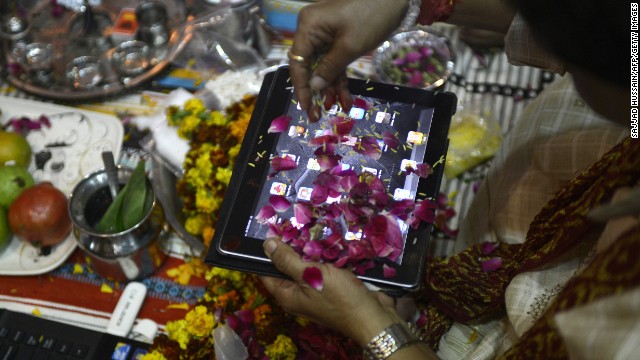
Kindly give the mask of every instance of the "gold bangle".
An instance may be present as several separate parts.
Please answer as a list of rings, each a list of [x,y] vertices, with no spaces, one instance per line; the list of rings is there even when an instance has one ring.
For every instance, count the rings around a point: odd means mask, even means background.
[[[385,359],[398,350],[411,344],[422,341],[405,323],[394,323],[377,335],[366,345],[365,352],[370,360],[383,360]]]

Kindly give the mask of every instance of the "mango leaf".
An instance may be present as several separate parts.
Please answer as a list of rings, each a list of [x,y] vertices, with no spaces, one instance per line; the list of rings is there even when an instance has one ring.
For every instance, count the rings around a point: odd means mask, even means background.
[[[124,226],[123,230],[131,228],[141,221],[146,212],[146,208],[145,208],[148,189],[147,182],[144,172],[144,163],[140,162],[134,171],[127,185],[127,196],[123,203],[122,210],[122,222]]]
[[[105,233],[115,233],[123,231],[132,227],[140,221],[151,206],[151,202],[146,198],[152,198],[151,189],[146,180],[144,169],[144,161],[140,161],[124,188],[120,191],[99,222],[95,227],[98,232]]]

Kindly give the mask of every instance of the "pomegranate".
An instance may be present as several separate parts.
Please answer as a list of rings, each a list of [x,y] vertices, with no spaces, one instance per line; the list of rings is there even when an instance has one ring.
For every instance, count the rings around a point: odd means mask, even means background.
[[[48,182],[42,182],[25,190],[14,200],[10,206],[8,215],[9,223],[12,232],[21,240],[29,242],[38,247],[51,246],[60,243],[66,238],[72,227],[71,220],[67,211],[67,198],[63,193]]]

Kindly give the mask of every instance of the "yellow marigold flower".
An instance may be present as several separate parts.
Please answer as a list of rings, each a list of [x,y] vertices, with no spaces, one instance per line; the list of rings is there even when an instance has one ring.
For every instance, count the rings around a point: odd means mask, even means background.
[[[207,216],[203,214],[196,214],[198,215],[188,217],[185,222],[185,229],[190,233],[196,235],[202,234],[204,229],[209,226],[209,222]]]
[[[202,239],[205,245],[208,247],[211,242],[213,237],[215,233],[215,229],[211,226],[207,226],[203,228],[202,233]]]
[[[187,345],[190,339],[190,335],[187,329],[187,322],[184,318],[179,320],[167,322],[165,329],[168,335],[169,339],[173,340],[179,343],[181,349],[185,350],[187,349]]]
[[[239,271],[225,269],[217,267],[212,267],[205,275],[205,279],[209,281],[214,277],[217,277],[231,280],[234,284],[238,284],[242,285],[245,278],[243,273]],[[245,286],[241,286],[238,288],[242,288]]]
[[[145,354],[141,357],[141,360],[167,360],[162,353],[161,353],[156,350],[153,351]]]
[[[207,125],[222,126],[226,126],[228,122],[228,118],[222,113],[218,111],[212,111],[209,115],[208,119],[207,120]]]
[[[215,320],[213,314],[209,313],[207,307],[202,305],[198,305],[192,310],[187,313],[185,317],[187,331],[192,334],[199,337],[209,336],[215,324]]]
[[[238,141],[242,140],[246,132],[250,118],[249,116],[242,118],[230,123],[229,126],[230,134],[235,137]]]
[[[204,104],[201,99],[197,98],[192,98],[185,101],[184,105],[184,109],[192,113],[193,114],[197,114],[202,112],[207,111],[207,110]]]
[[[255,320],[256,323],[259,324],[263,323],[267,318],[270,314],[272,310],[270,305],[268,304],[262,304],[254,309],[253,312]]]
[[[217,168],[216,170],[215,179],[220,182],[226,185],[228,185],[231,178],[232,173],[232,169],[228,168]]]
[[[236,159],[241,147],[241,145],[239,142],[237,145],[233,146],[229,149],[227,153],[229,158],[233,160],[232,162],[236,161],[234,160]]]
[[[166,273],[169,277],[173,278],[176,283],[183,285],[188,285],[192,276],[201,277],[206,270],[206,265],[199,258],[193,258],[182,264],[178,266],[167,270]]]
[[[196,208],[203,213],[212,213],[218,210],[220,207],[223,199],[213,194],[209,191],[205,189],[198,189],[196,192]]]
[[[297,353],[297,348],[293,342],[292,339],[284,335],[278,335],[275,341],[271,344],[267,346],[265,350],[265,354],[272,360],[295,360]]]
[[[189,138],[191,133],[196,130],[201,121],[196,115],[190,115],[185,117],[181,123],[178,129],[178,135],[183,138]]]

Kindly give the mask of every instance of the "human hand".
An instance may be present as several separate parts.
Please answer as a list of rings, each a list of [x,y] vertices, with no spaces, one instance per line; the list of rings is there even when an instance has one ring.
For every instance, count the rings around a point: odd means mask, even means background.
[[[375,48],[391,34],[399,25],[407,9],[408,0],[324,0],[303,7],[298,16],[298,24],[290,54],[302,57],[303,61],[290,60],[290,73],[295,92],[302,109],[306,111],[311,122],[315,122],[320,118],[321,110],[317,104],[312,104],[312,92],[320,92],[324,100],[324,106],[327,110],[337,99],[347,112],[351,106],[351,98],[348,90],[345,70],[348,65],[359,57]],[[318,60],[313,69],[314,61]]]
[[[278,240],[267,240],[264,244],[265,252],[270,258],[278,270],[291,277],[292,280],[270,277],[261,277],[263,284],[285,311],[306,317],[313,321],[337,330],[364,346],[376,335],[391,324],[402,321],[395,311],[393,299],[383,293],[369,291],[362,282],[351,272],[345,269],[340,269],[330,264],[322,264],[302,261],[300,257],[292,248]],[[318,291],[305,282],[302,277],[305,269],[311,266],[319,268],[322,274],[323,284],[322,290]]]

